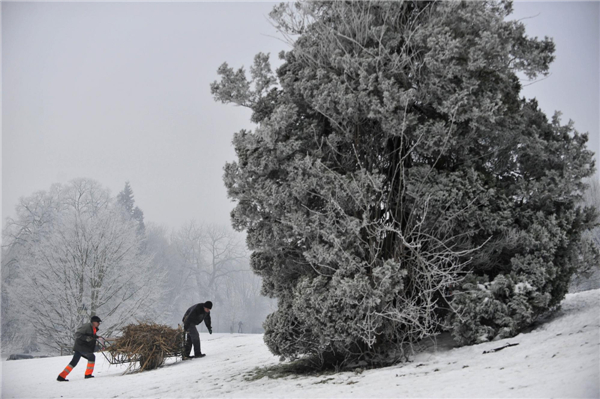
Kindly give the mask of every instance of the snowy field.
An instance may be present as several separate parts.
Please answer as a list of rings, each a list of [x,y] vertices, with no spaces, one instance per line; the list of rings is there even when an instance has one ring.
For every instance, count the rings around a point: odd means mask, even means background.
[[[2,398],[142,398],[230,397],[241,398],[285,397],[317,398],[330,397],[383,398],[416,397],[454,398],[537,397],[600,397],[600,290],[567,295],[559,314],[551,320],[531,331],[510,339],[461,348],[447,348],[443,343],[417,355],[413,362],[377,370],[279,378],[250,379],[257,367],[271,366],[279,363],[278,359],[270,354],[259,335],[225,334],[202,334],[202,347],[207,356],[201,359],[172,363],[160,369],[137,374],[123,375],[125,367],[109,365],[100,353],[97,357],[95,379],[84,380],[85,363],[83,359],[70,375],[70,382],[60,383],[54,379],[69,362],[71,356],[2,362]],[[482,353],[508,344],[519,344],[494,353]]]

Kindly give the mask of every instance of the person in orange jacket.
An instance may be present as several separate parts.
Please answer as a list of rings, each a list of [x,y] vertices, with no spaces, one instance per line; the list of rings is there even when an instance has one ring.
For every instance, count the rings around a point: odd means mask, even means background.
[[[96,344],[96,340],[99,338],[97,334],[101,320],[98,316],[92,316],[90,322],[85,324],[79,328],[75,334],[75,343],[73,348],[74,354],[72,359],[65,369],[61,372],[57,378],[57,381],[68,381],[66,378],[82,357],[86,358],[88,361],[84,377],[86,379],[95,377],[92,374],[94,369],[95,359],[94,351]]]

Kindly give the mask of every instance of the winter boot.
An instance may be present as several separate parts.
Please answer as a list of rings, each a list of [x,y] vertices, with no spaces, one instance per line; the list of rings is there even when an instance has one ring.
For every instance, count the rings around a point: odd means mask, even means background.
[[[85,378],[93,378],[92,374],[94,369],[95,363],[94,361],[88,361],[85,373]]]
[[[195,355],[194,358],[201,358],[207,355],[203,354],[203,353],[198,354],[200,355]]]
[[[57,381],[61,381],[61,382],[65,381],[69,381],[66,378],[68,375],[72,370],[74,366],[73,367],[70,363],[69,365],[67,365],[65,369],[61,372],[57,378]]]

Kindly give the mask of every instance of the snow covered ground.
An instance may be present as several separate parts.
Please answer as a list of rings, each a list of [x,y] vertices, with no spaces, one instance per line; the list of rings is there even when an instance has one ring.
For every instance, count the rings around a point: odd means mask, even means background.
[[[141,398],[228,397],[238,398],[289,397],[314,398],[333,397],[383,398],[416,397],[456,398],[529,397],[600,397],[600,290],[567,295],[559,314],[551,320],[531,331],[510,339],[461,348],[450,348],[441,344],[417,355],[413,362],[381,369],[297,377],[249,379],[257,367],[277,365],[279,360],[270,354],[259,335],[225,334],[202,334],[202,347],[207,356],[201,359],[172,363],[160,369],[142,373],[123,375],[125,367],[109,365],[100,353],[97,357],[95,379],[84,380],[85,363],[83,359],[70,375],[70,382],[60,383],[54,379],[69,362],[70,356],[26,360],[2,361],[2,398]],[[519,344],[494,353],[482,353],[508,344]]]

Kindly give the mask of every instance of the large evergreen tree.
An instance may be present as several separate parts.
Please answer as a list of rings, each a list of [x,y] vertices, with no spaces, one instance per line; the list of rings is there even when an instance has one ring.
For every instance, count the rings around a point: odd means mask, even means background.
[[[270,15],[283,34],[294,42],[290,51],[279,54],[285,63],[272,75],[267,55],[257,55],[248,80],[243,69],[235,71],[225,63],[218,72],[222,79],[210,86],[216,100],[252,108],[256,131],[240,131],[233,139],[239,161],[227,164],[224,178],[230,197],[238,202],[231,215],[234,228],[247,231],[253,270],[263,277],[263,293],[278,299],[278,310],[267,318],[265,340],[272,352],[292,359],[307,354],[328,364],[361,359],[378,364],[399,358],[406,346],[444,328],[451,330],[458,342],[469,343],[513,335],[563,299],[579,253],[582,232],[594,225],[595,210],[577,205],[585,186],[581,179],[594,173],[593,154],[586,149],[587,136],[576,132],[572,124],[562,125],[557,115],[549,121],[534,102],[520,98],[519,73],[530,78],[547,74],[555,50],[551,39],[527,38],[522,23],[505,20],[512,10],[510,2],[310,2],[278,5]]]

